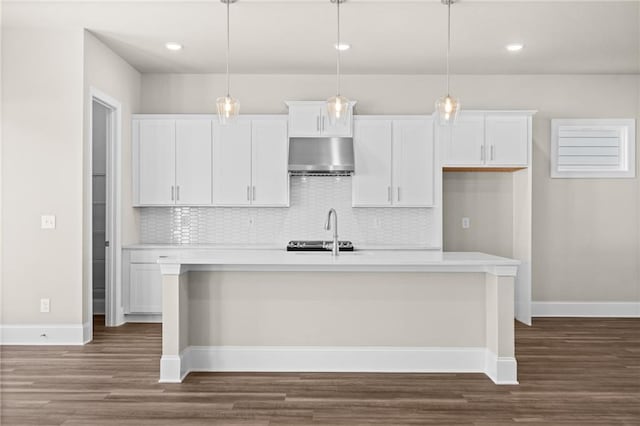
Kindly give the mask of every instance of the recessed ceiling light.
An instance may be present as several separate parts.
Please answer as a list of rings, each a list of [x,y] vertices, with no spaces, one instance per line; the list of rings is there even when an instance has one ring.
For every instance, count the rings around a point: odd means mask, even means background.
[[[521,43],[512,43],[507,45],[506,44],[506,49],[510,52],[517,52],[521,51],[524,47],[525,46]]]
[[[175,42],[167,42],[165,45],[165,47],[169,50],[174,51],[178,51],[182,49],[184,47],[180,44]]]
[[[345,51],[350,49],[351,47],[351,45],[346,43],[342,43],[338,44],[335,44],[334,46],[337,50],[341,51]]]

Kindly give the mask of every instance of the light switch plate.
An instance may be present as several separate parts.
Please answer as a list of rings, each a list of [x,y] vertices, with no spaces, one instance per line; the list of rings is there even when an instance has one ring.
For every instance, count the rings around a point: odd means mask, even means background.
[[[42,215],[41,218],[41,229],[55,229],[56,225],[56,219],[55,215]]]
[[[462,228],[464,229],[468,229],[470,226],[470,218],[466,217],[463,217],[462,220]]]
[[[49,313],[50,311],[50,299],[46,298],[44,299],[40,299],[40,312],[43,313]]]

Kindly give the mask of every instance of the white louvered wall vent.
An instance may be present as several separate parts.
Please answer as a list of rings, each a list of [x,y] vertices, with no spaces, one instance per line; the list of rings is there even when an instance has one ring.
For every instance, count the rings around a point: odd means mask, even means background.
[[[635,119],[552,119],[551,150],[551,178],[635,178]]]

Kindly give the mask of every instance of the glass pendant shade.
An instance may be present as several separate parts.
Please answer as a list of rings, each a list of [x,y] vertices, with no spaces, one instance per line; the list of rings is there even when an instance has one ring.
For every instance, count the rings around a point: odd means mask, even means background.
[[[435,107],[438,117],[439,123],[442,125],[449,125],[454,124],[460,110],[460,103],[458,99],[453,98],[449,95],[441,98],[436,101]]]
[[[240,106],[239,101],[235,99],[230,96],[227,96],[218,98],[216,103],[219,120],[221,124],[226,124],[231,123],[236,120],[239,114]]]
[[[349,100],[343,96],[337,95],[332,97],[327,100],[327,111],[330,123],[334,125],[338,123],[342,124],[346,123],[349,110]]]

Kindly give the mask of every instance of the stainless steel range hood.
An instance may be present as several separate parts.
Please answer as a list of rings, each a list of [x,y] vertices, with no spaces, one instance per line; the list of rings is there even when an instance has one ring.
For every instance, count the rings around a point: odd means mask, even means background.
[[[341,137],[295,137],[289,139],[289,164],[288,169],[290,173],[297,175],[311,174],[326,175],[348,175],[354,172],[354,155],[353,138]]]

